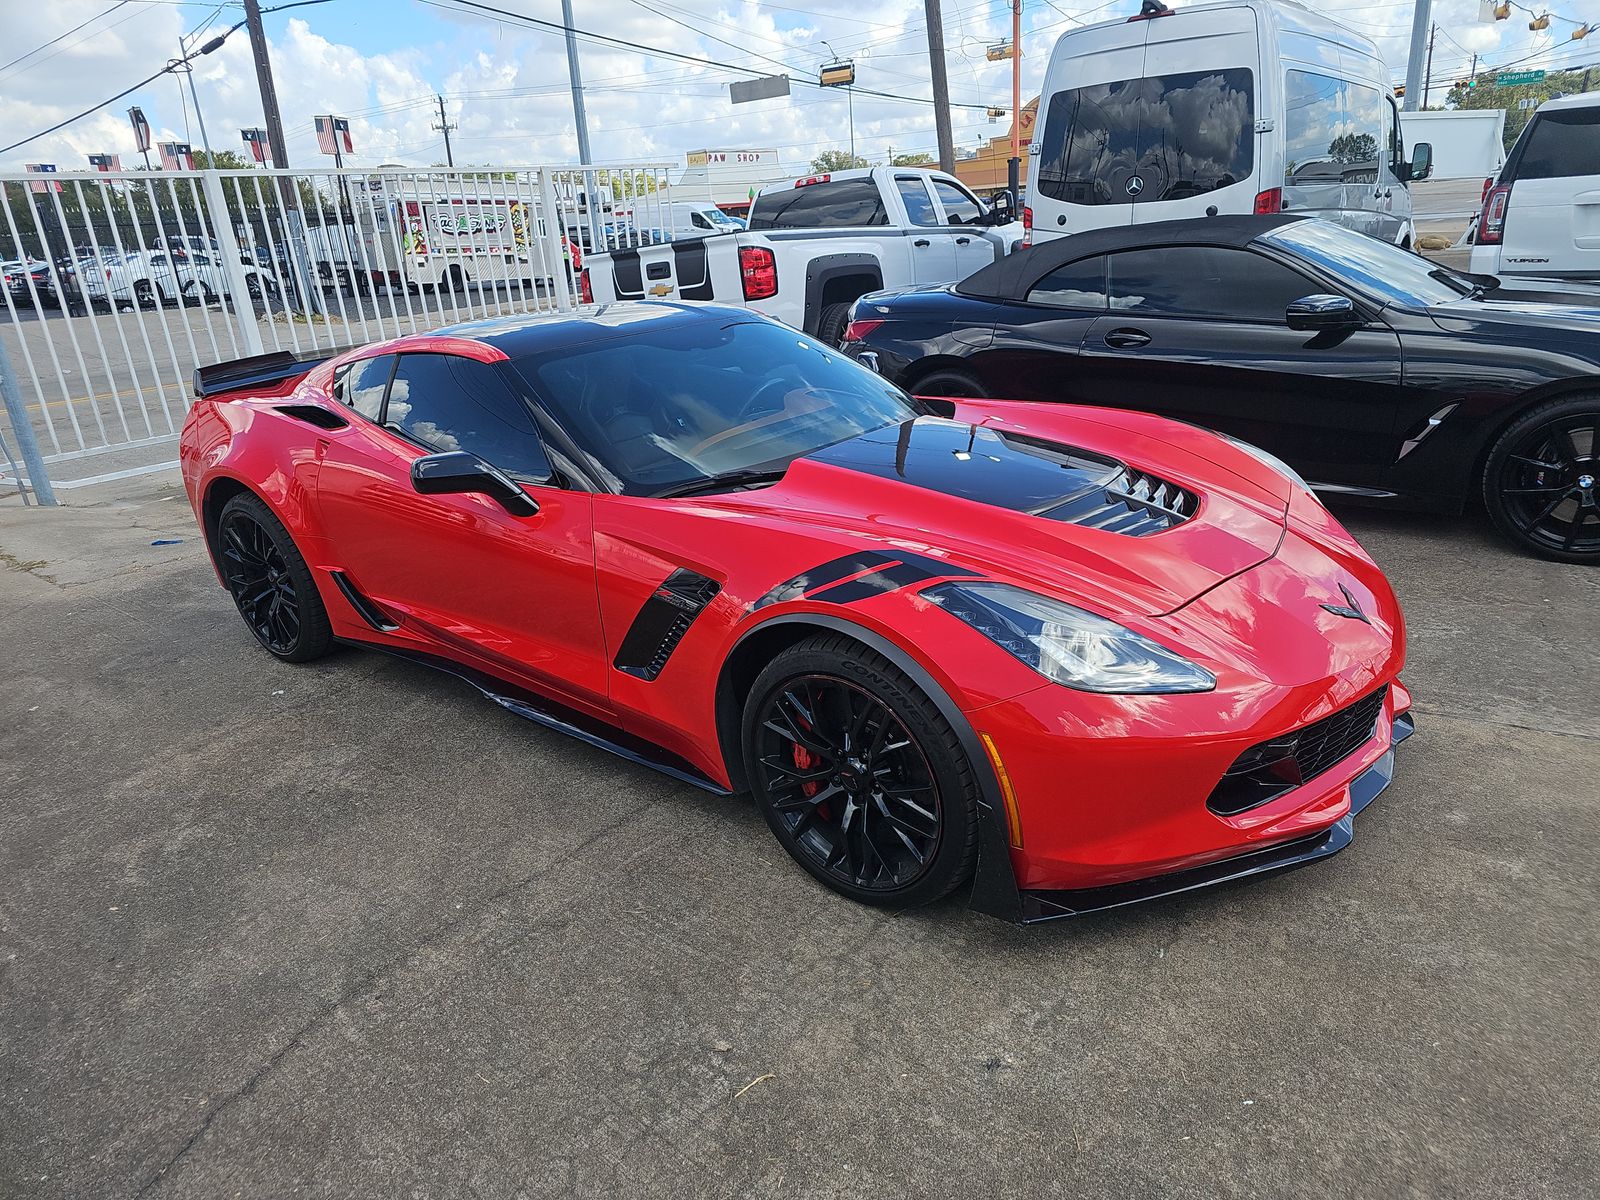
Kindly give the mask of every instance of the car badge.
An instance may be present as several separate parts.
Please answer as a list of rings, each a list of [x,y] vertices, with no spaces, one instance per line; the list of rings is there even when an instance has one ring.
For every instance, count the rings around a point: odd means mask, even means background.
[[[1362,610],[1356,598],[1342,582],[1339,587],[1347,603],[1343,606],[1325,603],[1320,605],[1322,609],[1337,616],[1361,621],[1370,625],[1371,621]]]
[[[670,294],[673,290],[671,285],[666,283],[662,283],[654,285],[650,290],[651,296],[659,298]]]
[[[1131,197],[1136,197],[1144,190],[1144,182],[1141,176],[1136,174],[1132,176],[1126,181],[1125,188],[1126,193]]]

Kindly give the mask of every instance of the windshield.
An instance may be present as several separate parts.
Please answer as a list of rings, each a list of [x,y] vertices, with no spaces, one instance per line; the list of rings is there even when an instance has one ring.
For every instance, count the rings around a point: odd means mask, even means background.
[[[831,349],[772,321],[738,320],[694,320],[521,360],[517,367],[563,428],[611,475],[614,486],[626,494],[658,495],[718,476],[762,470],[782,470],[794,459],[819,448],[918,416],[920,409],[905,393]]]
[[[699,210],[701,215],[714,227],[732,230],[738,230],[742,228],[740,224],[719,209],[713,208]]]
[[[1288,223],[1262,236],[1262,242],[1278,244],[1383,303],[1414,309],[1456,300],[1476,290],[1472,280],[1413,253],[1377,239],[1322,220],[1305,220]]]

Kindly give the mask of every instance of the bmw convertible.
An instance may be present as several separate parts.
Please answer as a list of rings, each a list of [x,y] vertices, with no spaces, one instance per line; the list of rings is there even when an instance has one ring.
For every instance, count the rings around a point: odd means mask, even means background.
[[[820,882],[860,902],[909,908],[966,887],[973,908],[1022,923],[1088,912],[1300,866],[1345,848],[1357,813],[1391,781],[1395,745],[1411,733],[1402,614],[1383,574],[1292,471],[1254,446],[1148,414],[988,400],[920,401],[828,347],[748,310],[644,302],[468,324],[303,362],[278,354],[202,368],[180,445],[184,481],[219,577],[258,644],[284,662],[308,662],[344,642],[401,655],[462,677],[508,710],[718,793],[750,792],[785,850]]]

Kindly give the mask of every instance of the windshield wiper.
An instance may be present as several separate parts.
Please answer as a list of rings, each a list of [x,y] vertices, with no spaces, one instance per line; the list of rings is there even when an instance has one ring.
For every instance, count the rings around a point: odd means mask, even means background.
[[[1473,277],[1446,267],[1436,267],[1428,272],[1428,276],[1456,290],[1463,296],[1474,297],[1483,293],[1486,289]]]
[[[777,482],[783,478],[789,468],[787,464],[782,467],[730,471],[678,484],[656,494],[656,498],[671,498],[712,491],[727,490],[743,486]]]

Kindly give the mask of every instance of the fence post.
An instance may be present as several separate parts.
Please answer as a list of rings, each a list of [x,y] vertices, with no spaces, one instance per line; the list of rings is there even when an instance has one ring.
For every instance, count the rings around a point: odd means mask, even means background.
[[[39,504],[45,506],[55,506],[57,502],[40,453],[36,436],[22,400],[5,346],[0,342],[0,396],[14,432],[31,488]],[[20,491],[23,485],[19,478],[18,485]]]
[[[556,193],[548,168],[541,167],[538,172],[543,233],[546,261],[552,264],[551,285],[555,292],[555,301],[559,312],[572,309],[570,266],[564,255],[563,243],[565,228],[564,215],[559,211]]]
[[[202,187],[210,213],[212,230],[217,239],[222,259],[221,265],[227,282],[237,327],[248,355],[255,356],[265,352],[244,268],[243,253],[237,239],[218,172],[212,168],[201,172]]]

